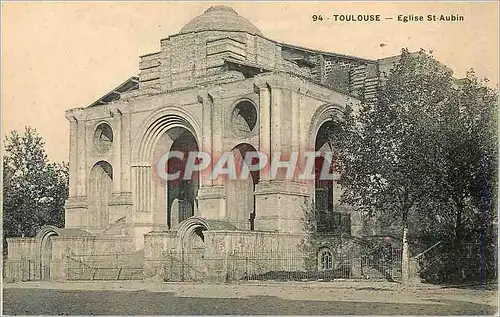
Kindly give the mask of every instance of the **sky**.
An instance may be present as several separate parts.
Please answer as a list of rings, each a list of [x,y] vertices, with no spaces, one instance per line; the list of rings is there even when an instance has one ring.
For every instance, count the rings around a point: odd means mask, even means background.
[[[65,109],[87,106],[130,77],[138,74],[139,56],[160,50],[160,40],[178,32],[184,25],[210,7],[222,3],[200,2],[67,2],[2,2],[2,95],[2,140],[12,130],[23,131],[26,125],[36,129],[45,141],[50,161],[68,161],[69,143],[69,123],[64,116]],[[455,71],[455,77],[463,77],[468,69],[474,68],[478,76],[490,78],[492,85],[498,87],[498,2],[248,2],[223,2],[256,25],[266,37],[282,42],[320,50],[374,59],[398,54],[403,46],[413,51],[421,49],[432,50],[435,57]],[[444,14],[460,14],[465,18],[463,22],[397,22],[398,15],[412,15]],[[333,14],[381,14],[382,22],[334,22]],[[313,14],[331,18],[313,22]]]

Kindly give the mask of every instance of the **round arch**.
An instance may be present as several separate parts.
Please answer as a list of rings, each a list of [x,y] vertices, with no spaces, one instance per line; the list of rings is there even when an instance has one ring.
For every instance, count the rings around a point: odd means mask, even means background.
[[[196,214],[198,203],[196,198],[199,185],[199,171],[193,171],[188,179],[184,177],[186,170],[187,158],[191,152],[199,152],[199,146],[193,134],[185,128],[176,127],[168,130],[162,135],[154,149],[154,159],[155,163],[159,162],[158,155],[163,155],[168,151],[180,152],[184,154],[184,159],[174,158],[170,159],[165,165],[169,173],[180,173],[180,176],[174,180],[155,179],[155,193],[154,197],[155,203],[154,208],[160,217],[156,220],[161,225],[166,225],[169,230],[180,222]],[[158,170],[159,166],[155,165],[152,173],[158,175]],[[166,220],[162,220],[163,216],[165,216]]]
[[[193,233],[197,228],[201,228],[204,230],[209,230],[211,229],[209,223],[204,219],[200,217],[193,216],[180,223],[177,230],[177,237],[179,242],[180,242],[186,237]]]
[[[337,116],[342,115],[343,107],[333,104],[326,104],[321,106],[317,109],[313,115],[309,126],[307,144],[315,144],[315,140],[318,133],[322,125],[326,122],[330,120],[333,116]]]
[[[37,245],[37,249],[38,257],[40,265],[40,279],[45,280],[50,279],[50,267],[52,256],[52,245],[51,236],[59,236],[59,228],[50,225],[46,225],[41,228],[37,234],[35,238]]]
[[[89,190],[89,215],[87,221],[89,227],[97,229],[105,229],[109,224],[109,210],[108,203],[111,196],[113,185],[113,167],[108,161],[100,160],[95,163],[90,170],[89,177],[89,182],[88,186]]]
[[[260,179],[260,175],[259,171],[250,171],[249,175],[242,175],[243,165],[254,164],[253,162],[246,162],[245,160],[247,153],[257,152],[254,146],[248,143],[240,143],[231,150],[234,157],[236,172],[235,178],[229,178],[225,180],[225,182],[227,213],[228,220],[233,223],[239,228],[245,230],[254,230],[254,226],[256,214],[255,187],[258,183]]]
[[[138,134],[133,143],[132,150],[132,162],[139,163],[149,164],[153,154],[154,148],[158,140],[164,133],[172,128],[177,127],[185,128],[192,133],[195,138],[197,143],[200,144],[201,130],[201,125],[197,118],[188,111],[182,108],[169,106],[157,110],[147,117],[142,123]]]
[[[93,141],[93,145],[98,152],[102,154],[107,152],[111,147],[113,142],[113,138],[114,132],[112,126],[107,120],[101,120],[95,124],[94,128]]]
[[[313,195],[315,210],[317,221],[318,231],[323,232],[331,232],[335,229],[336,223],[334,212],[334,207],[337,203],[339,188],[335,180],[322,179],[321,174],[323,170],[323,165],[327,162],[325,154],[333,151],[329,138],[329,125],[333,124],[332,117],[340,117],[342,113],[342,107],[330,104],[326,104],[317,109],[312,119],[309,130],[308,143],[311,147],[311,149],[322,154],[315,159],[315,177]],[[333,165],[331,165],[329,173],[333,172]]]

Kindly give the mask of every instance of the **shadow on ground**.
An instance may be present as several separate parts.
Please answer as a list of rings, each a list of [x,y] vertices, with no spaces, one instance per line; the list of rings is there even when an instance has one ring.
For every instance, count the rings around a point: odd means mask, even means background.
[[[336,301],[332,297],[332,301],[288,300],[270,296],[254,296],[247,298],[213,298],[175,297],[173,293],[166,293],[138,291],[69,291],[38,289],[4,289],[3,298],[3,314],[8,315],[179,315],[222,315],[226,314],[245,315],[264,315],[268,314],[277,315],[350,315],[355,314],[364,315],[490,315],[496,312],[496,307],[481,304],[457,301],[442,301],[423,304]]]

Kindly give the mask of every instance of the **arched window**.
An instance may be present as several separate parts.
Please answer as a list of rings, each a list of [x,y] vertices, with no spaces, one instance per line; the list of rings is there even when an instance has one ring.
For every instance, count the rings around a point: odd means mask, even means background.
[[[319,253],[319,269],[322,270],[331,270],[333,267],[333,259],[332,252],[328,249],[321,249]]]
[[[106,123],[100,123],[96,128],[96,130],[94,136],[94,142],[95,146],[99,152],[104,153],[106,153],[111,147],[113,140],[113,132],[110,126]]]
[[[254,104],[247,100],[243,100],[238,103],[233,109],[231,115],[231,127],[233,131],[238,135],[242,136],[246,136],[254,131],[257,124],[258,117],[258,113],[256,108]]]

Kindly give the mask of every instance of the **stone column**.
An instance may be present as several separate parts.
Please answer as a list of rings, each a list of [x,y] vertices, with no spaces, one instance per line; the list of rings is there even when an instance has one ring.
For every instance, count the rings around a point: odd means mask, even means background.
[[[310,189],[308,184],[294,180],[285,179],[286,169],[282,168],[277,170],[275,178],[269,175],[270,181],[260,181],[255,190],[256,204],[255,230],[276,231],[283,233],[303,234],[302,218],[304,205],[310,194]],[[282,115],[285,110],[284,106],[283,89],[292,89],[285,78],[275,78],[270,85],[270,103],[261,104],[261,112],[269,104],[269,112],[264,112],[260,115],[265,124],[270,121],[270,126],[260,127],[265,134],[261,135],[267,139],[267,133],[269,133],[270,155],[270,162],[274,161],[271,156],[286,149],[282,142],[291,142],[291,144],[285,144],[287,150],[297,151],[300,147],[302,129],[300,113],[300,98],[293,91],[289,100],[291,109],[285,111],[291,111],[291,132],[285,140],[282,128],[284,124]],[[290,160],[289,156],[284,156],[282,160]],[[292,161],[290,168],[295,168]],[[268,100],[264,94],[264,101]]]
[[[151,195],[152,182],[151,166],[143,163],[138,163],[131,166],[132,201],[132,206],[130,214],[131,221],[128,230],[128,234],[132,236],[135,242],[135,248],[137,250],[143,247],[144,239],[144,234],[153,231],[154,216],[151,211],[152,193]]]
[[[224,127],[225,120],[222,101],[222,97],[220,91],[214,91],[209,93],[209,95],[212,101],[212,114],[211,118],[212,134],[212,160],[215,160],[212,165],[214,165],[219,160],[223,153]],[[218,186],[223,186],[223,180],[219,177],[216,179],[212,180],[212,184]]]
[[[130,216],[132,209],[132,199],[129,186],[124,186],[124,173],[130,166],[124,164],[123,160],[124,156],[122,154],[127,152],[128,149],[127,144],[128,139],[124,139],[127,133],[123,126],[123,118],[122,107],[115,104],[110,104],[108,107],[112,117],[113,137],[113,155],[112,159],[113,171],[113,189],[111,198],[108,203],[109,209],[109,219],[110,223],[114,222],[123,217]]]
[[[122,126],[122,113],[118,108],[114,107],[110,109],[113,119],[113,192],[118,193],[122,191],[122,162],[121,157],[122,144],[121,140]]]
[[[202,131],[203,135],[198,137],[201,137],[201,151],[202,151],[208,154],[212,157],[211,167],[213,166],[213,139],[213,128],[212,117],[213,101],[211,96],[205,91],[200,91],[198,95],[198,101],[202,104],[203,108],[202,113]],[[213,182],[209,175],[211,168],[206,168],[203,172],[200,173],[201,182],[201,186],[212,186]]]
[[[87,155],[87,137],[86,116],[85,109],[80,108],[75,110],[73,113],[77,121],[77,136],[78,140],[77,145],[78,166],[77,171],[77,184],[76,191],[78,196],[87,196],[87,161],[86,163]]]
[[[69,192],[68,197],[75,197],[77,194],[76,190],[77,182],[77,170],[78,164],[77,159],[78,161],[77,150],[77,122],[76,118],[72,115],[70,111],[66,111],[66,117],[70,123],[70,138],[69,161]]]
[[[281,88],[274,88],[273,86],[271,94],[271,141],[272,139],[271,148],[271,156],[277,152],[281,152],[282,148],[281,125],[282,127],[281,117],[281,113],[283,105],[282,98],[282,92]]]
[[[86,114],[84,108],[77,108],[73,113],[77,121],[77,140],[78,138],[77,147],[78,166],[77,171],[77,196],[87,196],[87,178],[86,153],[87,134],[86,131]]]
[[[271,153],[271,120],[270,91],[269,87],[266,82],[261,83],[255,83],[254,89],[259,95],[259,126],[260,130],[259,135],[259,139],[260,151],[268,156],[268,160],[270,163]],[[268,167],[261,169],[260,174],[260,181],[269,181],[269,168]]]
[[[135,212],[149,212],[151,203],[151,167],[148,165],[136,165],[132,167],[133,175],[133,184],[134,188],[133,195],[133,203],[135,207]]]
[[[66,117],[70,122],[70,140],[69,193],[69,197],[65,204],[65,227],[70,228],[83,228],[87,226],[88,215],[86,191],[87,174],[86,167],[86,151],[85,147],[86,143],[85,108],[76,108],[66,111]]]
[[[305,184],[297,182],[270,181],[270,182],[259,183],[255,192],[256,198],[256,211],[255,226],[256,230],[273,231],[292,233],[303,233],[302,219],[304,203],[309,196],[309,187]]]
[[[122,128],[121,138],[122,150],[121,156],[122,176],[122,191],[128,192],[130,196],[131,188],[131,171],[130,167],[131,145],[131,139],[130,135],[131,131],[131,115],[129,110],[122,109],[122,118],[121,122]]]
[[[221,94],[217,91],[211,91],[206,94],[202,100],[203,104],[203,125],[202,148],[205,152],[206,148],[210,149],[212,160],[209,171],[212,172],[212,168],[223,153],[223,136],[224,115]],[[226,197],[223,180],[219,178],[214,180],[206,179],[208,175],[203,175],[201,186],[198,191],[197,200],[198,198],[198,212],[199,216],[208,219],[224,219],[226,216]]]
[[[291,95],[292,127],[291,138],[292,136],[292,147],[291,145],[292,151],[300,152],[301,150],[300,145],[300,97],[296,91],[292,91]]]

